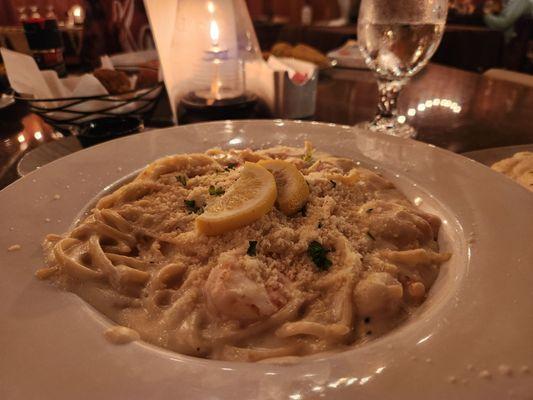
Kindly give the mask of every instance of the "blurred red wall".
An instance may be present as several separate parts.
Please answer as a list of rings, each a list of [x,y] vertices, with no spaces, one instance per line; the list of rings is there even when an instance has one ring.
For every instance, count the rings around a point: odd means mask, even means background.
[[[301,10],[306,1],[304,0],[246,0],[252,18],[256,19],[263,16],[270,16],[274,15],[278,17],[286,17],[292,23],[296,24],[301,22]],[[307,0],[313,10],[313,20],[320,20],[333,19],[339,16],[338,4],[337,0]]]

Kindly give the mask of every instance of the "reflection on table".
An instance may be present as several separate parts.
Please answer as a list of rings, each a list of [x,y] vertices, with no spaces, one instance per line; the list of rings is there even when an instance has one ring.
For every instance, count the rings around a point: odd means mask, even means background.
[[[434,144],[456,152],[462,152],[489,147],[533,143],[533,120],[529,115],[533,107],[533,88],[523,85],[489,78],[482,75],[434,64],[431,64],[405,87],[399,100],[399,119],[413,125],[420,133],[419,140]],[[375,79],[370,71],[362,71],[335,69],[325,72],[318,89],[316,119],[351,125],[372,118],[375,112],[374,106],[378,100]]]
[[[32,149],[37,147],[43,143],[62,138],[64,136],[56,131],[35,114],[27,114],[19,104],[17,104],[0,111],[0,187],[3,187],[18,178],[16,171],[16,163],[19,161],[23,154]],[[7,113],[11,113],[13,119],[11,120],[5,117]]]

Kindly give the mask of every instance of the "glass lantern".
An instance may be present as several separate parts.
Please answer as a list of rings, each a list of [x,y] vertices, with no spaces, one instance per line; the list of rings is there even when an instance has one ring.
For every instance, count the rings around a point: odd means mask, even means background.
[[[175,78],[171,93],[171,100],[177,104],[181,102],[193,107],[218,107],[247,101],[247,94],[245,82],[245,64],[262,58],[253,26],[244,0],[178,0],[176,10],[175,25],[170,50],[173,59],[172,74]]]

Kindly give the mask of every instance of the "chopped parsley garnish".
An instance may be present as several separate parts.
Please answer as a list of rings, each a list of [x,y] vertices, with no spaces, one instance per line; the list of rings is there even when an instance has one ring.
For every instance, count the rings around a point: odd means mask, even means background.
[[[184,175],[177,175],[176,178],[177,181],[181,183],[185,188],[187,184],[187,177]]]
[[[212,196],[220,196],[224,194],[225,192],[225,190],[221,187],[216,187],[212,185],[209,188],[209,194]]]
[[[239,165],[236,163],[232,163],[228,164],[225,168],[224,167],[225,171],[229,171],[236,168]]]
[[[189,210],[190,211],[199,214],[203,213],[203,207],[198,207],[196,204],[195,200],[184,200],[184,203]]]
[[[312,155],[311,153],[307,153],[305,154],[301,157],[304,162],[308,163],[312,161],[313,160]]]
[[[376,240],[374,236],[369,232],[371,231],[367,231],[367,234],[369,238],[375,241]]]
[[[335,181],[331,180],[330,181],[330,182],[332,185],[334,189],[337,185],[337,183]]]
[[[327,255],[330,251],[323,247],[320,243],[316,241],[312,241],[308,247],[307,253],[314,263],[318,269],[323,270],[323,271],[328,270],[332,263],[327,257]]]
[[[249,246],[247,252],[248,255],[251,256],[255,256],[256,254],[257,241],[249,241]]]

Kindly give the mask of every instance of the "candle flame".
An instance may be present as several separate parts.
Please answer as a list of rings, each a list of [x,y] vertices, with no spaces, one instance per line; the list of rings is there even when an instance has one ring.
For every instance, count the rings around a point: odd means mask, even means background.
[[[214,20],[213,19],[210,23],[210,35],[212,42],[214,46],[218,46],[220,31],[219,33],[219,28],[217,22]]]
[[[215,9],[215,7],[212,1],[208,1],[207,6],[208,12],[212,14],[214,13]]]
[[[211,97],[212,100],[218,100],[220,96],[220,90],[222,86],[222,85],[221,81],[217,78],[216,78],[212,80],[210,89]]]
[[[73,7],[73,15],[76,17],[81,17],[82,11],[82,10],[81,6],[78,5]]]

